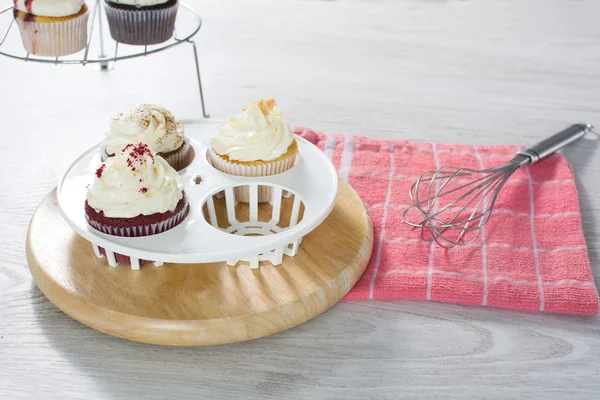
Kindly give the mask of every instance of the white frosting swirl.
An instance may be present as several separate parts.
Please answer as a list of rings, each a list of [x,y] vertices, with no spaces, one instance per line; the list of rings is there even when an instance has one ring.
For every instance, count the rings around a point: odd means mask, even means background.
[[[108,155],[116,154],[128,144],[141,143],[147,144],[151,150],[157,153],[165,153],[173,151],[179,148],[182,144],[184,140],[184,131],[182,126],[174,117],[171,112],[160,106],[148,104],[142,104],[134,110],[125,113],[121,113],[116,117],[112,119],[109,132],[106,133],[105,146],[106,151]]]
[[[80,11],[86,1],[82,0],[32,0],[28,1],[24,0],[13,0],[14,6],[17,10],[26,13],[30,13],[38,16],[59,17],[74,15]]]
[[[293,141],[294,137],[290,124],[284,119],[282,111],[273,99],[266,100],[262,99],[256,102],[250,102],[240,115],[228,118],[227,122],[219,126],[217,135],[212,138],[212,147],[217,154],[228,156],[230,160],[244,161],[254,161],[259,160],[268,161],[276,159],[286,153]]]
[[[114,3],[134,6],[139,7],[145,7],[157,5],[166,3],[170,0],[109,0]]]
[[[178,173],[161,157],[153,154],[146,145],[140,143],[135,145],[129,145],[117,155],[108,159],[98,168],[93,184],[88,187],[87,198],[88,204],[98,212],[103,211],[106,217],[117,218],[129,218],[141,215],[148,215],[173,211],[183,196],[183,183]]]

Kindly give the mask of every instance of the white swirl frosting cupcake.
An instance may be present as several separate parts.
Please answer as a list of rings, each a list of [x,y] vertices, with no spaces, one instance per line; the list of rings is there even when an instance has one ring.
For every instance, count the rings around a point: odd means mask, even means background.
[[[139,143],[128,145],[117,155],[106,160],[97,170],[95,180],[88,188],[85,210],[88,222],[93,228],[110,235],[135,237],[151,235],[163,232],[179,224],[184,218],[187,211],[187,202],[181,177],[163,158],[153,153],[147,145]]]
[[[112,120],[104,142],[105,151],[107,156],[111,156],[115,154],[128,144],[141,143],[147,144],[150,149],[162,157],[176,170],[180,170],[186,167],[187,157],[191,147],[185,137],[183,127],[175,118],[172,113],[163,107],[150,104],[142,104],[133,110],[120,114]]]
[[[273,175],[286,171],[294,166],[298,152],[297,144],[289,122],[284,118],[282,110],[273,99],[266,100],[261,99],[250,103],[243,109],[241,114],[228,118],[226,122],[219,127],[216,135],[212,138],[209,157],[214,167],[223,172],[239,176],[266,176]],[[259,202],[269,201],[271,192],[269,188],[263,188],[259,193]],[[248,201],[247,190],[238,190],[238,201]]]
[[[83,49],[87,44],[87,25],[89,13],[84,0],[14,0],[14,16],[21,33],[23,44],[27,52],[35,55],[56,57],[75,53]]]

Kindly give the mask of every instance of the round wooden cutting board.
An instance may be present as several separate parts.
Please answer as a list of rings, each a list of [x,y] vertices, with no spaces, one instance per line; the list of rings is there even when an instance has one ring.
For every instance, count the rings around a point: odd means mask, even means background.
[[[158,268],[148,265],[135,272],[127,266],[109,267],[105,259],[96,258],[90,243],[74,233],[62,218],[54,190],[47,196],[33,216],[27,238],[27,258],[34,279],[45,296],[61,310],[75,319],[95,329],[119,337],[147,343],[167,345],[216,345],[258,338],[288,329],[315,317],[334,305],[352,288],[364,271],[372,251],[373,229],[364,204],[349,185],[341,181],[335,207],[325,222],[304,238],[299,253],[293,258],[286,256],[282,265],[275,267],[268,263],[253,271],[247,264],[229,268],[225,263],[199,264],[167,264]]]

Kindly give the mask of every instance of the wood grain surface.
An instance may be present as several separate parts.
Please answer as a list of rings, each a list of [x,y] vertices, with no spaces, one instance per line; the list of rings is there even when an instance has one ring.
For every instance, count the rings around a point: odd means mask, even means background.
[[[356,283],[366,268],[373,246],[373,227],[364,205],[354,190],[346,182],[341,182],[335,207],[326,220],[303,239],[301,249],[295,257],[285,257],[282,265],[276,267],[265,262],[256,271],[243,263],[229,268],[225,262],[208,264],[167,264],[163,269],[148,265],[140,271],[133,271],[127,266],[109,267],[106,260],[95,257],[90,243],[73,232],[62,217],[55,190],[46,197],[34,215],[27,236],[26,250],[28,263],[37,285],[48,299],[60,309],[77,320],[100,331],[116,336],[145,343],[184,346],[204,346],[239,342],[266,336],[286,330],[313,318],[336,304]],[[282,205],[282,214],[289,213],[292,205],[286,200]],[[270,207],[259,207],[259,220],[263,212],[270,214]],[[226,215],[225,207],[217,208],[217,218]]]
[[[140,102],[158,102],[172,109],[180,119],[199,116],[191,48],[181,47],[163,54],[117,64],[114,70],[104,74],[90,67],[44,66],[0,58],[2,85],[0,135],[0,397],[10,399],[70,398],[93,399],[232,399],[465,399],[596,399],[600,397],[600,323],[599,319],[516,312],[422,302],[342,302],[318,317],[291,330],[259,340],[209,348],[165,348],[113,338],[78,323],[50,304],[34,284],[25,259],[25,238],[30,217],[72,159],[101,139],[111,115]],[[600,124],[600,2],[593,0],[476,0],[356,0],[352,1],[282,0],[191,0],[205,21],[197,38],[209,112],[216,118],[236,112],[241,103],[262,96],[274,96],[292,121],[315,129],[380,137],[458,143],[504,143],[529,144],[576,121]],[[600,152],[597,141],[585,140],[564,152],[574,167],[596,285],[600,284]]]

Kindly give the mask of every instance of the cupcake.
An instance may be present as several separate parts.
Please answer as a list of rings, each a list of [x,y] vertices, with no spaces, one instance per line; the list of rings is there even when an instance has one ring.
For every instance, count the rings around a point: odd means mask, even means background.
[[[87,44],[87,24],[89,15],[88,8],[83,0],[14,0],[14,16],[21,33],[23,44],[28,53],[40,56],[63,56],[75,53],[83,49]]]
[[[160,106],[148,104],[142,104],[134,110],[120,114],[112,120],[104,142],[105,158],[116,154],[127,145],[141,142],[147,145],[154,152],[166,160],[169,165],[178,171],[186,167],[190,148],[189,143],[186,139],[182,125],[175,118],[171,112]]]
[[[219,170],[233,175],[255,177],[274,175],[286,171],[294,166],[298,150],[297,144],[290,125],[288,121],[284,119],[281,108],[277,105],[274,99],[265,100],[261,99],[247,105],[239,115],[228,118],[226,122],[219,126],[217,134],[212,139],[208,154],[213,166]],[[267,187],[261,187],[259,191],[259,202],[270,201],[271,190]],[[238,201],[247,202],[249,198],[247,188],[237,188],[236,197]]]
[[[147,45],[158,44],[167,41],[173,36],[175,22],[179,5],[177,0],[105,0],[105,7],[111,35],[117,42],[133,45]]]
[[[94,182],[88,188],[85,209],[86,218],[90,226],[103,233],[116,236],[137,237],[162,233],[178,225],[186,216],[188,205],[182,181],[178,173],[161,157],[153,153],[147,145],[139,143],[128,145],[117,155],[108,159],[96,169]]]

